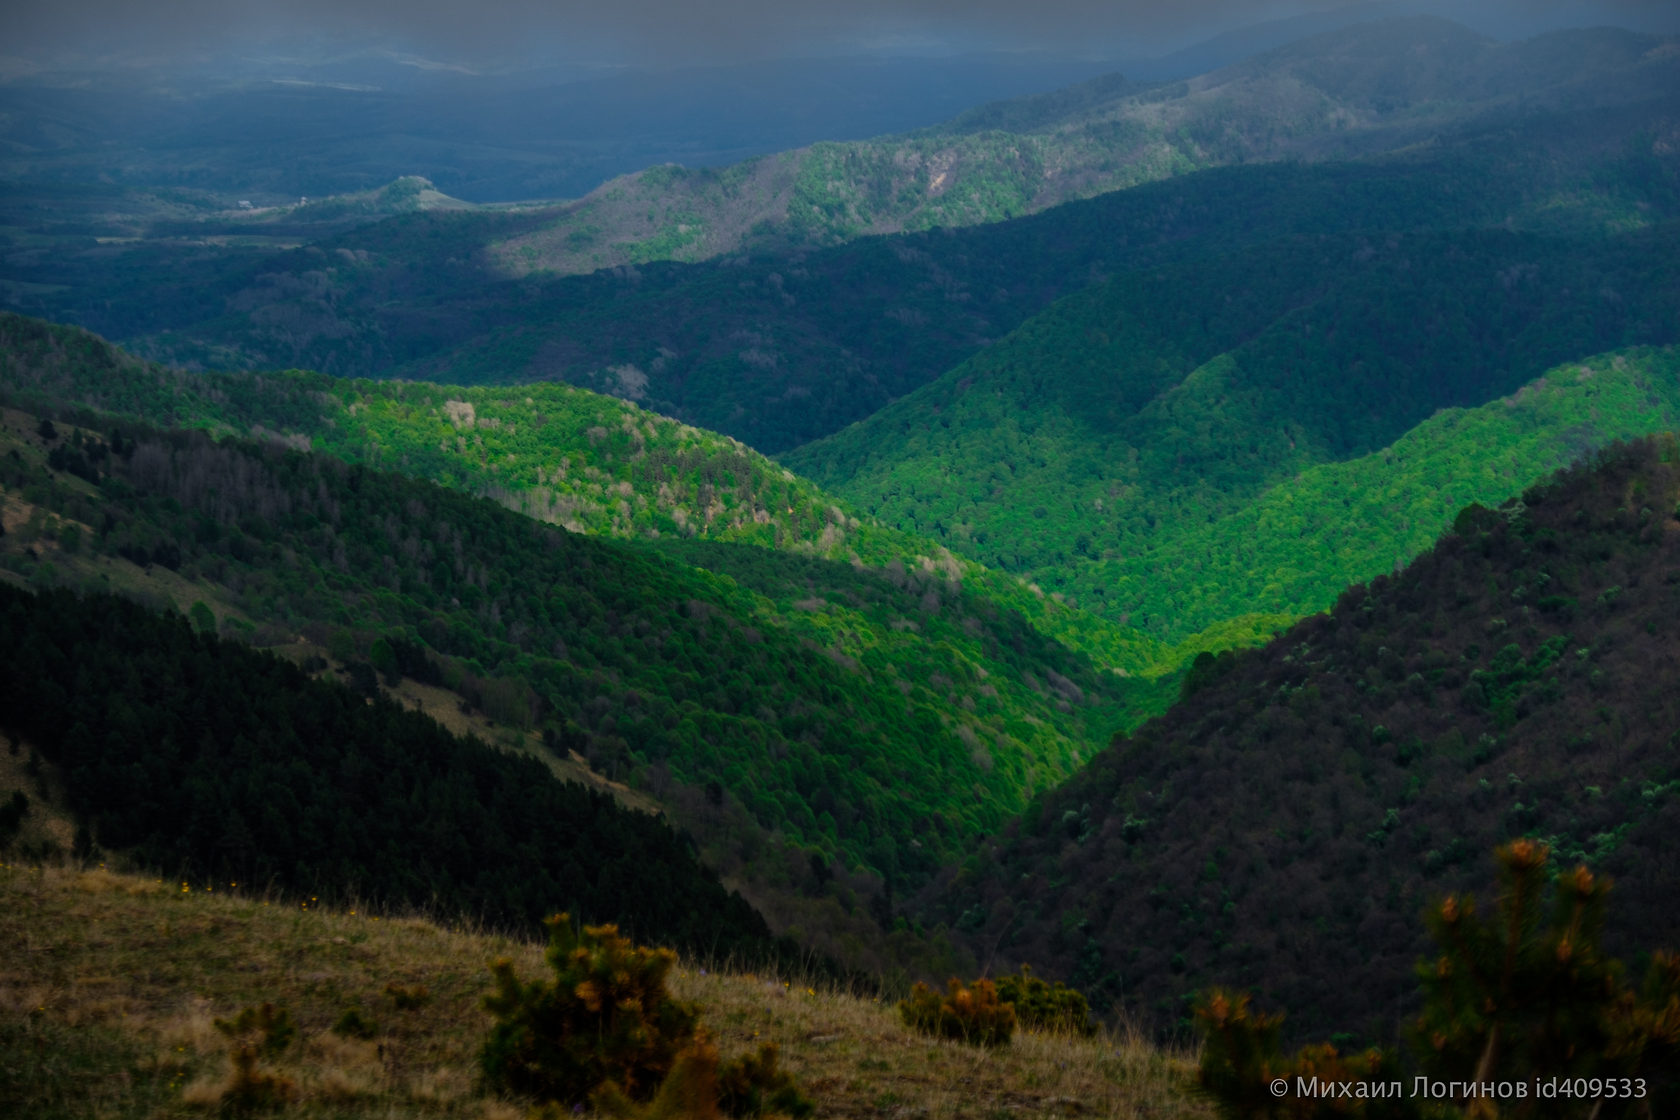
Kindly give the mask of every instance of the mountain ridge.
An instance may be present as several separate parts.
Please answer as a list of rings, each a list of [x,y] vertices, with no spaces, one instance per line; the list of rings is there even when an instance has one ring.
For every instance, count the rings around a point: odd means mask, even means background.
[[[1070,595],[1092,612],[1131,619],[1167,641],[1213,621],[1205,614],[1181,620],[1139,607],[1160,600],[1149,582],[1171,577],[1152,552],[1238,511],[1318,465],[1357,459],[1390,445],[1439,408],[1476,408],[1543,377],[1550,366],[1630,343],[1670,343],[1680,287],[1671,265],[1672,227],[1588,244],[1491,231],[1309,237],[1111,280],[1064,299],[967,362],[840,433],[782,455],[782,460],[886,523],[945,539],[951,547]],[[1638,435],[1638,406],[1625,398],[1610,431]],[[1319,587],[1314,610],[1330,601],[1351,573]],[[1669,375],[1654,372],[1656,401],[1673,395]],[[1581,404],[1578,422],[1592,427],[1591,409]],[[1493,451],[1466,448],[1466,462]],[[1251,609],[1283,611],[1276,599]]]
[[[1140,89],[1116,75],[1018,103],[986,106],[906,137],[810,146],[717,171],[652,170],[618,178],[578,201],[551,229],[523,234],[492,247],[491,254],[510,273],[587,271],[660,259],[699,260],[764,244],[821,245],[860,236],[984,222],[1031,213],[1065,202],[1209,167],[1291,157],[1317,159],[1402,149],[1443,131],[1464,131],[1479,113],[1494,121],[1519,101],[1526,112],[1646,101],[1680,75],[1669,40],[1614,29],[1552,33],[1514,44],[1497,43],[1437,16],[1398,17],[1325,32],[1179,83]],[[997,128],[996,123],[1019,121],[1027,131]],[[748,196],[766,200],[741,211]]]

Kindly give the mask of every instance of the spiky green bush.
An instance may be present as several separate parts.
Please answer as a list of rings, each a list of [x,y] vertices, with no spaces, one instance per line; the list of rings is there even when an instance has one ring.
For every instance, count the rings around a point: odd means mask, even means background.
[[[995,983],[1000,1000],[1013,1006],[1017,1022],[1025,1030],[1052,1033],[1086,1035],[1094,1033],[1095,1027],[1090,1021],[1088,1001],[1082,993],[1059,982],[1048,983],[1033,974],[1030,965],[1023,965],[1019,973],[998,976]]]
[[[1282,1015],[1268,1015],[1251,1008],[1249,995],[1216,989],[1201,996],[1193,1011],[1204,1040],[1198,1075],[1198,1086],[1228,1120],[1325,1120],[1346,1117],[1364,1120],[1409,1120],[1418,1113],[1410,1097],[1376,1099],[1300,1096],[1294,1091],[1297,1077],[1341,1083],[1393,1081],[1401,1077],[1393,1054],[1376,1048],[1357,1055],[1343,1055],[1332,1044],[1307,1045],[1292,1056],[1284,1056],[1278,1047]],[[1272,1087],[1280,1079],[1289,1089],[1280,1096]]]
[[[268,1002],[256,1007],[247,1007],[232,1019],[214,1019],[213,1026],[229,1040],[230,1077],[220,1090],[218,1104],[224,1113],[235,1115],[280,1107],[295,1098],[297,1088],[290,1079],[259,1066],[259,1058],[274,1059],[288,1048],[298,1033],[288,1010]]]
[[[1670,1105],[1680,1067],[1680,962],[1669,952],[1654,952],[1645,983],[1638,992],[1624,982],[1621,963],[1604,955],[1600,943],[1610,883],[1583,865],[1552,876],[1547,845],[1523,838],[1496,850],[1502,885],[1496,911],[1483,919],[1472,897],[1448,896],[1426,917],[1440,953],[1417,968],[1426,1000],[1410,1032],[1423,1071],[1442,1079],[1511,1080],[1534,1076],[1565,1078],[1645,1078]]]
[[[815,1110],[814,1103],[802,1093],[791,1075],[778,1068],[779,1049],[772,1043],[761,1045],[757,1054],[748,1054],[721,1064],[717,1078],[718,1101],[724,1112],[733,1117],[785,1116],[797,1120],[811,1116]]]
[[[345,1009],[331,1029],[332,1033],[344,1038],[372,1039],[378,1032],[377,1022],[363,1012],[360,1008],[353,1006]]]
[[[716,1120],[720,1115],[739,1118],[781,1117],[804,1120],[815,1112],[814,1104],[801,1092],[791,1077],[777,1067],[777,1048],[772,1044],[763,1045],[756,1055],[751,1054],[720,1064],[718,1052],[709,1035],[702,1029],[678,1055],[672,1068],[650,1101],[641,1105],[629,1099],[615,1083],[608,1083],[590,1097],[595,1110],[615,1120]]]
[[[1646,981],[1638,992],[1623,982],[1621,963],[1605,957],[1599,948],[1609,884],[1583,866],[1552,876],[1547,845],[1523,838],[1495,850],[1503,884],[1496,911],[1484,919],[1470,896],[1448,895],[1426,917],[1438,954],[1418,966],[1424,1005],[1409,1031],[1417,1067],[1438,1084],[1467,1086],[1547,1079],[1638,1085],[1646,1095],[1636,1099],[1533,1098],[1513,1106],[1519,1116],[1593,1117],[1666,1115],[1675,1106],[1680,1075],[1680,958],[1662,950],[1653,954]],[[1461,1100],[1302,1098],[1290,1092],[1274,1097],[1270,1086],[1277,1078],[1294,1087],[1298,1076],[1326,1082],[1392,1082],[1402,1078],[1393,1054],[1375,1049],[1351,1058],[1324,1044],[1308,1046],[1286,1059],[1277,1048],[1280,1018],[1252,1011],[1247,997],[1214,990],[1200,1000],[1194,1013],[1205,1038],[1198,1081],[1229,1118],[1412,1117],[1420,1114],[1490,1116],[1491,1098],[1466,1096]]]
[[[955,978],[950,978],[946,995],[942,996],[918,981],[907,999],[899,1003],[898,1008],[904,1023],[917,1032],[949,1038],[980,1046],[997,1046],[1009,1042],[1016,1024],[1014,1007],[999,1000],[997,988],[991,981],[982,979],[966,986]]]
[[[666,977],[676,958],[670,950],[636,947],[611,925],[575,929],[566,913],[548,919],[549,943],[544,956],[556,975],[552,981],[521,982],[505,957],[490,965],[496,988],[483,1002],[497,1020],[481,1052],[481,1068],[486,1085],[570,1105],[585,1103],[594,1091],[611,1081],[632,1101],[651,1097],[671,1070],[678,1053],[694,1041],[699,1010],[676,999],[666,990]]]

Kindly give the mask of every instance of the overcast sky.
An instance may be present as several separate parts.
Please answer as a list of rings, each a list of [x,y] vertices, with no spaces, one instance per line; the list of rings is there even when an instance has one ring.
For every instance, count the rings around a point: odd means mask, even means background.
[[[903,52],[1011,48],[1095,51],[1112,56],[1162,53],[1246,24],[1349,5],[1349,0],[593,0],[11,0],[0,7],[0,55],[200,52],[277,36],[384,41],[456,60],[548,57],[622,62],[707,62],[766,56],[889,50]],[[1602,22],[1655,30],[1673,29],[1680,6],[1673,0],[1460,0],[1457,11],[1506,11],[1538,26]]]

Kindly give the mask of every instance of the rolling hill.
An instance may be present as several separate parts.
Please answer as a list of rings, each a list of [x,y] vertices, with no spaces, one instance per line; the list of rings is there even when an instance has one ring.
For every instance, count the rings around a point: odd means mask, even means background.
[[[1612,952],[1663,944],[1676,930],[1674,857],[1666,842],[1680,812],[1674,750],[1680,719],[1674,650],[1680,532],[1680,447],[1665,435],[1616,447],[1498,507],[1468,506],[1436,545],[1398,573],[1347,589],[1330,612],[1305,619],[1263,649],[1201,658],[1186,678],[1183,702],[1113,745],[970,860],[941,900],[939,911],[1002,960],[1029,960],[1112,1002],[1170,1024],[1184,1016],[1189,992],[1215,984],[1247,987],[1290,1010],[1292,1031],[1389,1037],[1408,1010],[1421,935],[1415,917],[1430,897],[1469,886],[1481,854],[1509,836],[1532,836],[1617,881]]]
[[[218,603],[210,615],[230,633],[271,645],[307,640],[345,668],[371,663],[392,677],[448,686],[502,725],[543,736],[562,757],[573,751],[610,777],[649,783],[651,766],[682,787],[718,783],[764,827],[852,866],[901,875],[922,871],[1033,791],[1068,774],[1113,721],[1124,721],[1125,683],[936,572],[858,573],[848,565],[808,564],[787,574],[794,584],[774,597],[648,551],[547,527],[483,499],[317,454],[120,424],[114,437],[75,427],[48,441],[19,413],[10,417],[6,554],[15,573],[45,585],[135,585],[154,600],[176,593]],[[941,804],[891,806],[929,795]]]
[[[911,569],[972,590],[1029,620],[1035,628],[1111,669],[1150,673],[1173,667],[1166,650],[1140,633],[1087,616],[1015,579],[956,556],[928,540],[858,520],[821,491],[738,442],[646,412],[630,403],[561,385],[530,385],[514,396],[501,390],[406,383],[350,382],[302,372],[205,376],[140,361],[88,333],[0,313],[0,378],[25,404],[78,405],[163,426],[187,426],[291,441],[493,498],[515,510],[571,530],[648,540],[673,535],[744,542],[888,570]]]
[[[891,924],[893,890],[911,888],[1040,791],[1072,772],[1100,741],[1165,706],[1171,681],[1118,674],[1044,631],[1065,628],[1074,644],[1109,647],[1137,671],[1160,672],[1172,663],[1158,644],[1087,618],[1017,582],[893,531],[868,528],[819,502],[820,492],[731,442],[568,387],[547,387],[548,444],[511,453],[493,441],[519,438],[535,408],[500,426],[493,398],[471,426],[459,422],[471,403],[443,390],[437,406],[415,407],[427,386],[337,383],[314,375],[203,377],[141,363],[85,333],[17,318],[6,322],[4,394],[38,412],[7,411],[0,474],[6,504],[0,566],[30,586],[114,590],[162,610],[189,611],[225,636],[282,650],[371,694],[382,690],[479,735],[641,807],[659,806],[698,843],[701,855],[784,931],[802,932],[852,965],[893,968],[929,947],[908,932],[889,948],[878,923]],[[533,465],[590,480],[573,512],[621,539],[567,532],[485,498],[378,468],[378,458],[469,490],[498,484],[476,441],[423,458],[430,439],[485,434],[499,462],[529,453]],[[358,450],[350,464],[311,442],[310,431]],[[216,429],[162,430],[123,416]]]
[[[367,1120],[398,1114],[450,1118],[528,1111],[533,1102],[486,1094],[478,1085],[479,1051],[493,1021],[479,1003],[490,987],[489,961],[509,957],[522,978],[548,974],[541,943],[500,931],[463,928],[397,911],[276,905],[258,892],[195,879],[187,891],[149,876],[54,867],[43,870],[0,864],[0,938],[47,951],[11,953],[0,959],[0,989],[32,993],[32,1011],[0,1023],[0,1066],[16,1074],[0,1082],[0,1103],[11,1115],[47,1117],[142,1109],[157,1120],[193,1120],[224,1100],[231,1045],[213,1021],[268,1002],[287,1009],[298,1035],[283,1053],[264,1062],[297,1085],[289,1111]],[[1026,1035],[977,1064],[971,1047],[914,1033],[875,992],[837,990],[798,969],[746,972],[706,954],[686,954],[667,974],[670,992],[698,1006],[717,1046],[731,1060],[769,1042],[824,1116],[866,1116],[882,1103],[962,1120],[981,1120],[1002,1110],[1063,1111],[1072,1100],[1104,1117],[1145,1111],[1164,1120],[1207,1120],[1215,1112],[1192,1092],[1193,1063],[1185,1051],[1106,1031],[1092,1038]],[[333,1029],[350,1007],[372,1028],[364,1040]],[[391,989],[425,988],[421,1006],[398,1006]],[[123,995],[113,997],[111,976],[123,976]]]
[[[175,612],[159,614],[110,594],[32,593],[0,581],[0,615],[6,622],[3,729],[14,757],[26,745],[35,798],[66,811],[77,822],[79,859],[110,849],[150,872],[212,882],[258,884],[306,907],[317,899],[382,907],[425,907],[442,916],[468,915],[494,926],[534,931],[542,919],[564,907],[700,951],[797,957],[799,945],[774,945],[764,920],[704,868],[670,824],[623,808],[603,793],[560,782],[539,761],[452,736],[428,717],[332,680],[315,680],[283,658],[207,634]]]
[[[1551,366],[1631,343],[1673,343],[1680,298],[1671,226],[1594,244],[1496,232],[1305,238],[1117,279],[1067,298],[943,377],[836,435],[786,454],[782,460],[888,525],[937,537],[957,550],[1071,596],[1080,606],[1171,641],[1243,612],[1320,610],[1344,585],[1400,563],[1443,527],[1454,506],[1438,502],[1373,523],[1352,489],[1338,513],[1328,479],[1352,483],[1357,472],[1309,476],[1308,471],[1381,453],[1440,409],[1508,409],[1492,403],[1541,378]],[[1441,447],[1465,481],[1497,464],[1486,489],[1456,497],[1498,500],[1517,489],[1565,462],[1570,450],[1665,427],[1677,402],[1670,358],[1644,356],[1633,370],[1604,368],[1620,394],[1602,382],[1521,406],[1521,424],[1437,426],[1423,441]],[[1267,501],[1320,519],[1310,542],[1287,520],[1256,522],[1255,502]],[[1358,535],[1365,543],[1363,564],[1349,567],[1310,545]],[[1553,450],[1515,464],[1510,453],[1545,424]],[[1250,568],[1256,554],[1273,557],[1264,574]]]
[[[739,251],[693,266],[659,260],[578,277],[532,273],[513,279],[491,249],[535,233],[545,221],[537,211],[429,211],[404,214],[344,232],[306,225],[313,204],[274,222],[188,221],[99,225],[97,209],[51,235],[22,220],[10,230],[4,299],[13,310],[82,325],[160,361],[197,368],[311,368],[343,376],[403,376],[450,383],[502,383],[551,378],[614,394],[776,454],[829,434],[935,379],[1065,295],[1105,278],[1305,234],[1508,227],[1593,239],[1680,216],[1672,135],[1678,118],[1669,85],[1648,74],[1645,100],[1617,102],[1572,62],[1545,81],[1573,74],[1587,92],[1510,102],[1506,86],[1464,94],[1508,99],[1471,130],[1442,128],[1397,152],[1372,151],[1350,161],[1249,163],[1200,171],[1051,207],[1030,217],[810,248]],[[1096,88],[1008,110],[1047,120],[1102,96]],[[1277,80],[1302,89],[1302,57],[1291,56]],[[1436,121],[1437,99],[1405,110],[1419,121]]]

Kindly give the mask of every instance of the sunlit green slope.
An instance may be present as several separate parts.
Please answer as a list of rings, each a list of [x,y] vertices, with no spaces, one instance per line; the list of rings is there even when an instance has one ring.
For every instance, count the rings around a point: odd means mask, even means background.
[[[1444,408],[1476,408],[1515,392],[1556,365],[1630,343],[1674,342],[1680,302],[1673,230],[1657,229],[1602,243],[1561,241],[1495,232],[1306,238],[1191,266],[1125,277],[1067,299],[934,383],[838,434],[783,456],[785,462],[888,524],[937,537],[989,564],[1027,576],[1094,612],[1172,641],[1241,614],[1318,609],[1348,582],[1402,561],[1441,528],[1441,520],[1404,511],[1367,525],[1363,500],[1350,498],[1345,518],[1316,513],[1319,538],[1304,540],[1278,516],[1305,472],[1374,455]],[[1521,411],[1542,442],[1489,491],[1453,493],[1459,501],[1500,496],[1560,464],[1568,450],[1660,427],[1664,417],[1633,390],[1619,395],[1604,382],[1562,395],[1546,412]],[[1472,426],[1431,437],[1466,482],[1509,462],[1522,432],[1501,430],[1499,441]],[[1327,550],[1318,543],[1348,537],[1368,543]]]
[[[929,573],[1026,617],[1037,630],[1126,673],[1155,671],[1164,650],[1152,638],[1071,609],[1035,588],[949,552],[933,541],[862,520],[812,484],[730,438],[680,424],[621,400],[550,382],[513,389],[343,380],[298,371],[206,377],[139,361],[85,332],[0,313],[0,382],[26,395],[79,403],[152,422],[267,435],[486,496],[533,517],[577,531],[629,538],[691,537],[754,544],[848,563]]]

